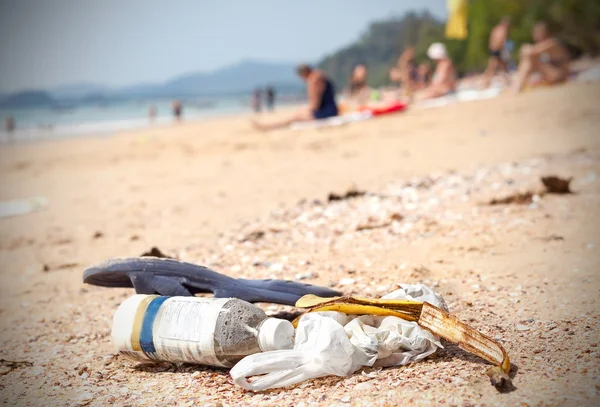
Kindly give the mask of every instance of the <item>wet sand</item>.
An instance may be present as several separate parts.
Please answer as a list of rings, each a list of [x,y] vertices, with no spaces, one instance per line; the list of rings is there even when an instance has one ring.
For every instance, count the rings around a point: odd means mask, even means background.
[[[393,405],[399,403],[481,405],[594,405],[600,400],[598,333],[598,246],[600,183],[599,84],[577,84],[433,109],[416,110],[338,128],[264,133],[253,132],[246,117],[230,118],[125,133],[112,136],[0,147],[0,200],[43,195],[50,201],[47,209],[32,214],[0,220],[2,359],[33,362],[33,366],[3,367],[0,385],[2,402],[18,401],[18,405],[223,405]],[[452,312],[503,343],[519,369],[514,379],[517,391],[498,395],[482,373],[488,366],[451,345],[419,364],[349,377],[318,379],[290,389],[253,395],[231,385],[226,372],[199,367],[139,367],[114,355],[109,339],[113,310],[133,291],[83,286],[80,278],[85,267],[108,258],[139,255],[153,246],[185,260],[200,263],[235,276],[291,278],[306,273],[308,282],[335,286],[346,291],[381,296],[399,282],[426,282],[445,296]],[[481,204],[519,188],[540,188],[539,176],[551,173],[573,178],[574,195],[548,195],[530,205],[489,206]],[[353,185],[376,195],[400,190],[398,200],[369,215],[371,196],[330,209],[340,217],[327,221],[312,200],[326,201],[328,192],[343,192]],[[354,224],[384,217],[387,211],[399,211],[405,218],[375,230],[357,231]],[[297,210],[323,220],[314,242],[301,231],[308,227]],[[404,194],[411,178],[419,186],[419,180],[436,179],[430,188],[415,187],[419,197],[410,207]],[[281,230],[259,241],[240,243],[240,236],[255,230]],[[349,285],[339,286],[341,278],[356,280]],[[485,167],[492,176],[476,177]],[[346,239],[335,238],[338,228]],[[299,233],[285,232],[294,225]]]

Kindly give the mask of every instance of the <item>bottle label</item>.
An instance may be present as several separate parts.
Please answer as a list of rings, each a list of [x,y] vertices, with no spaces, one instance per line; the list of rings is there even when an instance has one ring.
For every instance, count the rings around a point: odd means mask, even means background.
[[[229,299],[185,297],[144,296],[138,295],[124,303],[117,312],[113,325],[113,339],[121,354],[131,359],[140,360],[162,360],[174,362],[185,362],[203,364],[215,366],[224,366],[215,355],[214,337],[217,319],[224,305]]]
[[[214,338],[217,319],[224,305],[230,299],[223,299],[184,297],[168,298],[160,308],[156,317],[153,330],[154,342],[157,358],[163,360],[193,362],[216,366],[224,366],[215,355]]]

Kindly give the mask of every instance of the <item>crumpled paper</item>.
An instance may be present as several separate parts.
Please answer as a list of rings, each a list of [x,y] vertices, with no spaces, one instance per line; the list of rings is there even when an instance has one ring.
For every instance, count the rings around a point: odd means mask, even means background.
[[[330,311],[307,313],[300,319],[296,332],[294,349],[259,353],[245,357],[229,371],[234,382],[245,389],[257,391],[292,385],[308,379],[330,375],[347,376],[364,366],[384,367],[403,365],[421,360],[436,351],[441,345],[438,337],[414,323],[391,316],[349,316],[343,313]],[[403,299],[427,302],[447,311],[447,306],[440,295],[423,284],[416,285],[400,285],[399,289],[383,297],[385,299]],[[264,375],[250,382],[246,379],[258,375]]]

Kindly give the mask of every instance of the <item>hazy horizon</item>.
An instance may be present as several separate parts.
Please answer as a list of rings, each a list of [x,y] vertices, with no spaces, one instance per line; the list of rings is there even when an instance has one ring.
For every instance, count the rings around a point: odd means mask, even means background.
[[[355,41],[373,21],[401,15],[408,11],[426,9],[438,18],[446,15],[446,0],[422,0],[416,8],[411,1],[381,0],[375,3],[367,0],[330,1],[323,4],[315,0],[307,0],[301,3],[282,3],[275,0],[259,0],[251,3],[180,0],[169,2],[131,0],[123,4],[114,0],[81,2],[76,0],[31,0],[24,2],[13,0],[0,0],[0,92],[8,93],[26,89],[49,89],[76,84],[95,84],[116,88],[143,83],[161,83],[180,75],[199,72],[209,72],[247,60],[277,63],[315,62],[327,54]]]

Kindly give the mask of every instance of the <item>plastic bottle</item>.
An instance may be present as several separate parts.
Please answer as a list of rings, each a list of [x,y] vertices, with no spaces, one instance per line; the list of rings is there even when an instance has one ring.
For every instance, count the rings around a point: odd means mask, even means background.
[[[120,354],[137,361],[162,361],[195,363],[214,366],[230,367],[247,355],[268,351],[289,349],[293,348],[294,329],[290,321],[267,317],[262,310],[247,302],[234,298],[169,297],[153,295],[135,295],[123,302],[114,315],[112,331],[112,340]]]

